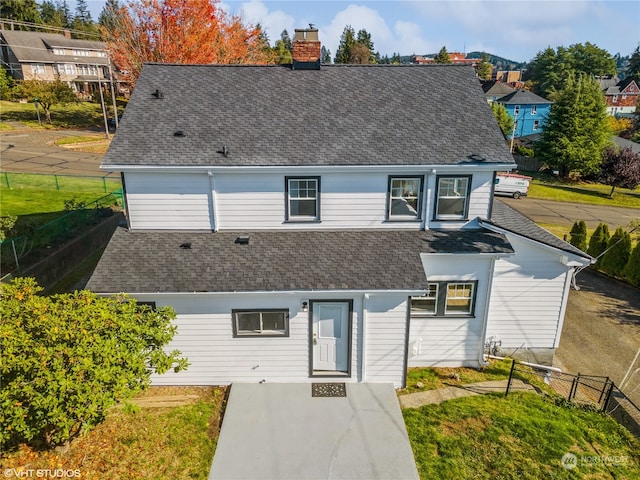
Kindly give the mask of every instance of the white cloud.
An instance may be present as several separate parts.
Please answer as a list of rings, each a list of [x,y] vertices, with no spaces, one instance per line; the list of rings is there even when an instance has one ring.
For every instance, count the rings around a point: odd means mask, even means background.
[[[255,25],[259,23],[267,34],[272,45],[279,39],[282,31],[286,29],[292,38],[295,25],[295,21],[294,17],[280,10],[270,11],[262,1],[251,1],[241,3],[240,13],[245,22]]]

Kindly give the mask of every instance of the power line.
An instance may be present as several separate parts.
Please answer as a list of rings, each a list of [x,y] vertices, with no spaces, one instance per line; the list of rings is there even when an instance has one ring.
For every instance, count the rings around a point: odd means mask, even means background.
[[[19,21],[7,18],[0,18],[0,24],[9,23],[7,24],[14,25],[25,26],[30,28],[34,28],[53,31],[62,33],[67,32],[73,33],[79,35],[101,39],[101,35],[96,33],[86,32],[69,28],[62,27],[58,27],[30,22]]]

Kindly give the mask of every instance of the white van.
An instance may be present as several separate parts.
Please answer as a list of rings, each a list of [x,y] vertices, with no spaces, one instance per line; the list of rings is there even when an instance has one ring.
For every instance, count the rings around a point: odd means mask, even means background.
[[[499,195],[505,195],[510,196],[516,199],[527,195],[530,181],[532,177],[512,173],[502,172],[497,172],[494,187],[494,194]]]

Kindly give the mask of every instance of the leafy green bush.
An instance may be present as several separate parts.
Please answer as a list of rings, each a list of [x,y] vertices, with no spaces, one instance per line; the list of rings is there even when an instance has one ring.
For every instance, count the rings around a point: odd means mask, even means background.
[[[625,231],[622,227],[618,227],[609,240],[607,248],[609,249],[603,256],[600,265],[602,271],[611,275],[622,277],[623,272],[629,260],[631,253],[631,238],[629,233]]]
[[[578,248],[583,251],[587,251],[587,228],[586,223],[582,220],[581,220],[574,223],[570,232],[570,244]]]
[[[95,426],[104,418],[105,410],[119,400],[128,398],[148,386],[152,372],[161,374],[172,368],[177,372],[188,366],[177,350],[167,353],[162,349],[174,336],[177,328],[170,323],[176,314],[170,307],[154,309],[125,296],[101,297],[88,291],[48,296],[39,295],[42,289],[32,278],[17,278],[10,283],[1,285],[0,355],[0,374],[3,380],[0,395],[0,444],[11,445],[21,442],[51,445],[63,443]]]
[[[515,148],[515,153],[522,156],[527,157],[534,157],[535,153],[533,148],[529,148],[522,145],[517,145]]]

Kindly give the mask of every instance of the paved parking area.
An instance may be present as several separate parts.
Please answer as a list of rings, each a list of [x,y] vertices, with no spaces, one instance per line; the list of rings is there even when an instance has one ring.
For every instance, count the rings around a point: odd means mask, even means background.
[[[254,479],[292,480],[319,479],[398,480],[419,478],[397,397],[392,384],[347,383],[345,397],[313,397],[311,384],[296,383],[286,384],[265,383],[261,384],[233,384],[231,390],[209,478],[217,480]]]

